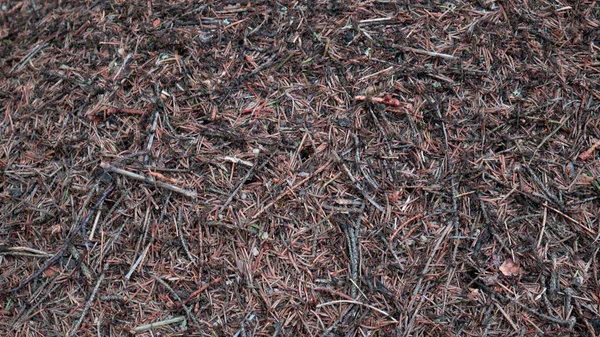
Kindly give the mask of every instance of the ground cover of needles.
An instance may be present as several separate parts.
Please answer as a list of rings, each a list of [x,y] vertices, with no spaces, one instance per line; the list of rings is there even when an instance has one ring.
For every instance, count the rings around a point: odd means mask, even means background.
[[[0,336],[595,336],[600,333],[598,263],[600,219],[600,4],[596,1],[394,1],[390,0],[346,1],[26,1],[0,0]]]

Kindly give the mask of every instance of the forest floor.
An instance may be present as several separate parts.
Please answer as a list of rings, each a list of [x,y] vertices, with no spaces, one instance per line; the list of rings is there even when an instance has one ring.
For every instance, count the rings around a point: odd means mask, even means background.
[[[416,1],[412,4],[389,0],[349,1],[0,1],[0,336],[15,336],[391,336],[595,336],[600,333],[598,261],[600,230],[600,2],[594,1]]]

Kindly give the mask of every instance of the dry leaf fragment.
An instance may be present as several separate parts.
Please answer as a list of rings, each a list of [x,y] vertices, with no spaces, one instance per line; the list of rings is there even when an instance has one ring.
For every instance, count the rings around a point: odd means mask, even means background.
[[[62,231],[62,226],[59,224],[54,224],[56,225],[52,225],[48,230],[50,232],[50,236],[53,237],[61,233]]]
[[[43,274],[46,277],[52,277],[58,274],[59,270],[55,267],[50,267],[44,271]]]
[[[472,300],[477,300],[479,298],[479,294],[480,290],[475,288],[470,288],[470,292],[467,295],[468,298]]]
[[[485,285],[490,286],[495,285],[499,283],[499,276],[496,274],[492,274],[494,275],[481,276],[480,278]]]
[[[584,161],[589,159],[589,158],[593,153],[598,146],[600,146],[600,140],[598,140],[587,150],[579,155],[579,159]]]
[[[522,272],[517,263],[515,262],[510,258],[507,258],[499,268],[503,275],[508,276],[515,276],[521,274]]]
[[[164,175],[157,172],[148,171],[148,175],[152,176],[159,179],[166,181],[170,183],[175,184],[177,183],[177,180],[175,179],[164,176]]]
[[[371,100],[372,102],[384,104],[389,106],[396,107],[400,106],[400,101],[397,99],[393,98],[389,95],[385,95],[385,97],[373,97],[362,95],[357,95],[359,96],[355,96],[355,100],[360,101],[362,101]]]

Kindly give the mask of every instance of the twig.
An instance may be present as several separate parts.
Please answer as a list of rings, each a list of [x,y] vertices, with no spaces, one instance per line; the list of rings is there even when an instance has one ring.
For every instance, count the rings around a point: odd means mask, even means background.
[[[505,300],[509,300],[517,305],[522,308],[536,315],[541,318],[558,324],[562,326],[567,326],[570,330],[575,326],[576,320],[574,316],[569,320],[565,320],[544,314],[521,303],[517,300],[509,296],[504,295],[495,291],[484,284],[478,281],[477,282],[478,287],[490,294],[494,297],[500,298]]]
[[[80,223],[80,230],[82,238],[82,240],[87,251],[89,248],[89,243],[87,239],[86,230],[86,225],[89,220],[95,212],[99,211],[99,209],[102,203],[107,196],[113,191],[115,187],[115,183],[111,183],[109,186],[103,193],[100,197],[99,200],[90,211],[83,222]]]
[[[180,206],[178,209],[178,214],[176,224],[178,234],[183,247],[186,254],[190,260],[194,265],[197,265],[196,259],[194,257],[190,252],[185,240],[181,226],[182,218],[182,209]]]
[[[545,143],[547,141],[557,133],[564,125],[569,119],[571,115],[567,115],[564,119],[559,125],[559,126],[554,129],[550,134],[548,134],[536,148],[527,166],[529,166],[533,160],[537,152]]]
[[[267,210],[269,209],[276,203],[292,191],[296,189],[300,186],[302,185],[310,179],[318,174],[328,167],[332,160],[328,160],[327,162],[314,172],[310,175],[304,179],[293,186],[289,189],[282,193],[266,206],[257,212],[252,218],[252,219],[256,219],[257,218],[263,213]]]
[[[357,311],[359,307],[358,305],[351,304],[350,306],[346,307],[346,308],[342,314],[327,328],[321,336],[321,337],[325,337],[329,336],[332,331],[337,327],[346,315],[353,311]],[[351,313],[354,314],[356,313]]]
[[[348,168],[343,162],[340,157],[336,152],[333,152],[334,157],[335,157],[337,162],[342,166],[345,172],[356,188],[360,191],[364,198],[368,201],[380,211],[383,212],[386,210],[374,200],[364,189],[362,185],[356,179],[352,174]]]
[[[185,321],[185,316],[179,316],[173,318],[153,323],[138,326],[132,329],[136,333],[160,327]]]
[[[196,326],[200,326],[199,322],[191,310],[183,301],[177,293],[164,281],[160,278],[154,275],[151,276],[167,289],[175,299],[179,302],[182,307],[186,312],[188,317]]]
[[[151,127],[150,133],[148,141],[146,148],[146,154],[144,158],[144,164],[149,166],[150,158],[150,150],[152,146],[156,131],[159,115],[159,110],[155,105],[155,113],[152,126]],[[163,106],[159,88],[157,82],[156,85],[152,87],[156,98],[157,105]]]
[[[230,156],[223,156],[225,157],[221,157],[220,159],[231,162],[237,164],[241,164],[249,167],[253,167],[254,165],[253,163],[246,160],[245,160]]]
[[[516,332],[517,330],[518,332],[518,328],[507,313],[506,312],[497,302],[494,302],[494,303],[497,308],[505,318],[506,320]]]
[[[276,53],[272,56],[265,62],[255,69],[245,76],[244,75],[243,80],[246,80],[265,69],[273,65],[276,58],[277,58],[277,54]]]
[[[74,225],[79,224],[82,217],[84,212],[87,208],[93,196],[96,192],[100,184],[100,179],[98,179],[95,184],[90,190],[86,198],[83,203],[81,209],[77,215]],[[87,244],[87,239],[85,231],[85,226],[80,226],[79,231],[80,229],[82,237],[84,237],[84,244]],[[88,215],[92,213],[90,211],[90,213]]]
[[[164,188],[174,192],[182,194],[187,197],[194,199],[198,196],[195,191],[187,190],[155,179],[150,177],[122,169],[109,165],[104,164],[100,166],[109,172],[120,174],[129,178],[140,181],[157,186],[158,187]]]
[[[69,251],[73,257],[76,261],[80,261],[79,266],[84,276],[90,281],[93,279],[92,274],[86,263],[84,261],[82,255],[73,244],[70,244],[68,248]]]
[[[361,95],[359,95],[354,98],[357,101],[365,101],[369,100],[376,103],[379,103],[394,107],[396,107],[400,106],[400,102],[398,99],[392,98],[390,97],[392,96],[387,95],[382,98],[383,97],[373,97]]]
[[[449,139],[445,121],[442,115],[440,107],[440,103],[436,99],[436,110],[439,117],[441,121],[445,144],[445,153],[447,165],[447,169],[450,174],[451,184],[452,200],[453,204],[454,236],[457,237],[459,236],[459,230],[460,220],[458,210],[458,203],[457,199],[458,193],[454,172],[455,172],[452,161],[451,153],[449,143]],[[456,257],[458,250],[458,245],[456,241],[457,240],[453,240],[453,250],[452,261],[453,265],[456,264]]]
[[[238,192],[245,183],[254,173],[254,171],[262,169],[270,160],[274,155],[274,153],[273,153],[259,166],[261,167],[256,168],[256,163],[253,164],[251,168],[237,186],[220,209],[218,213],[222,213],[227,206],[233,201],[233,199]]]
[[[117,79],[120,74],[128,62],[133,56],[134,55],[130,53],[128,54],[127,54],[122,63],[122,64],[113,78],[113,81]]]
[[[108,251],[116,241],[117,241],[126,225],[129,223],[129,219],[128,219],[124,221],[123,222],[120,227],[115,234],[109,241],[102,250],[100,256],[97,260],[98,260],[98,262],[95,267],[95,268],[99,268],[101,262],[102,262],[103,258],[107,253]]]
[[[445,59],[451,60],[455,60],[459,58],[452,55],[434,52],[427,51],[425,50],[408,47],[401,46],[397,45],[392,45],[392,48],[399,49],[410,52],[415,52],[413,53],[420,54],[435,57],[439,57]]]
[[[0,255],[11,255],[18,256],[41,257],[50,257],[53,255],[43,251],[27,247],[20,246],[16,247],[12,247],[0,246]]]
[[[158,120],[159,114],[158,108],[155,113],[155,114],[152,126],[149,137],[148,143],[146,149],[147,154],[145,155],[144,162],[145,165],[149,165],[150,160],[150,150],[152,146],[155,135]]]
[[[353,284],[351,290],[351,297],[356,299],[358,288],[357,281],[358,277],[359,261],[359,256],[357,240],[357,233],[359,230],[360,224],[365,206],[365,204],[363,203],[354,224],[344,224],[345,234],[346,234],[349,257],[350,269],[350,277]]]
[[[97,212],[96,215],[94,222],[90,231],[89,237],[86,239],[89,241],[93,240],[93,238],[95,234],[101,213],[102,212]]]
[[[246,336],[245,332],[245,328],[246,322],[252,321],[256,316],[255,314],[251,313],[252,314],[248,314],[246,318],[242,321],[241,326],[236,333],[236,334],[233,335],[233,337],[238,337],[241,333],[244,337]]]
[[[532,169],[531,169],[529,165],[525,165],[525,167],[529,173],[537,184],[543,191],[545,194],[550,200],[552,202],[558,206],[562,212],[566,212],[566,209],[563,203],[555,196],[554,196],[542,182]]]
[[[293,51],[289,53],[274,69],[275,72],[279,71],[280,67],[281,68],[290,60],[295,56],[300,54],[297,51]]]
[[[453,227],[453,225],[448,225],[443,231],[441,235],[435,245],[420,275],[421,275],[413,291],[411,301],[408,306],[408,311],[412,310],[414,306],[414,302],[417,297],[417,295],[421,290],[422,283],[425,277],[428,273],[430,266],[436,253],[441,245],[442,242],[444,242],[446,237]],[[414,324],[417,315],[421,305],[426,296],[422,295],[421,298],[421,302],[417,306],[413,312],[410,324],[407,328],[405,336],[409,336]]]
[[[107,270],[109,265],[110,264],[106,263],[100,276],[98,279],[94,288],[84,307],[84,308],[79,318],[74,325],[69,335],[71,336],[75,336],[81,325],[83,321],[95,298],[97,292],[101,284],[105,277],[105,273]]]
[[[106,214],[102,223],[99,228],[103,228],[106,225],[109,220],[111,216],[120,205],[123,200],[128,194],[129,193],[125,191],[121,191],[121,195],[119,198],[113,205]],[[94,228],[93,228],[91,233],[90,234],[89,241],[93,239],[92,233],[93,235]]]
[[[32,302],[37,298],[35,303],[30,303],[28,310],[21,312],[15,320],[9,324],[15,330],[19,331],[19,323],[23,321],[29,320],[31,314],[40,304],[45,302],[47,299],[60,284],[54,282],[60,276],[57,274],[48,279],[45,283],[38,288],[35,293],[30,300]],[[44,291],[47,292],[42,296],[39,295]]]
[[[47,43],[43,43],[45,44],[39,44],[34,47],[31,52],[26,55],[19,63],[14,65],[8,73],[10,74],[14,72],[15,70],[18,71],[22,70],[31,59],[32,58],[40,51],[44,48],[46,47]]]
[[[144,250],[139,256],[136,260],[131,266],[129,271],[128,272],[125,277],[126,281],[130,279],[133,273],[146,255],[149,249],[153,242],[153,240],[150,240],[150,241],[146,246]]]
[[[12,292],[16,292],[31,281],[36,278],[57,261],[63,254],[66,250],[66,245],[63,245],[63,246],[59,252],[57,253],[50,259],[37,271],[24,281],[18,286],[14,288],[0,292],[0,294],[3,294]]]
[[[589,158],[598,146],[600,146],[600,140],[597,140],[590,148],[579,155],[579,159],[584,161],[589,159]]]
[[[386,316],[390,318],[394,323],[398,323],[398,321],[388,313],[380,309],[368,304],[361,302],[353,300],[354,301],[348,300],[335,300],[330,302],[322,303],[317,305],[316,308],[320,308],[325,306],[343,303],[354,304],[366,307],[370,309]]]
[[[0,291],[0,295],[7,293],[15,293],[21,289],[30,282],[38,277],[46,270],[51,266],[58,261],[67,250],[70,244],[77,233],[77,230],[73,230],[69,236],[67,237],[60,250],[51,258],[39,269],[35,272],[29,277],[16,287],[8,290],[4,290]],[[103,202],[108,193],[105,192],[99,199],[83,221],[80,225],[82,228],[87,223],[96,209],[98,209]],[[108,192],[114,189],[114,184],[111,184],[107,189]]]

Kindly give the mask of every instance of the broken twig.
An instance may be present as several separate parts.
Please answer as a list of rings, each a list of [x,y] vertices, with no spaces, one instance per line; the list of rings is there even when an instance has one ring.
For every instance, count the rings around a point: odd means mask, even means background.
[[[184,189],[174,185],[159,181],[151,177],[146,176],[122,169],[109,165],[102,165],[103,169],[109,172],[120,174],[129,178],[136,180],[145,182],[149,184],[152,184],[158,187],[164,188],[174,192],[182,194],[190,198],[195,199],[197,195],[195,191],[189,190]]]

